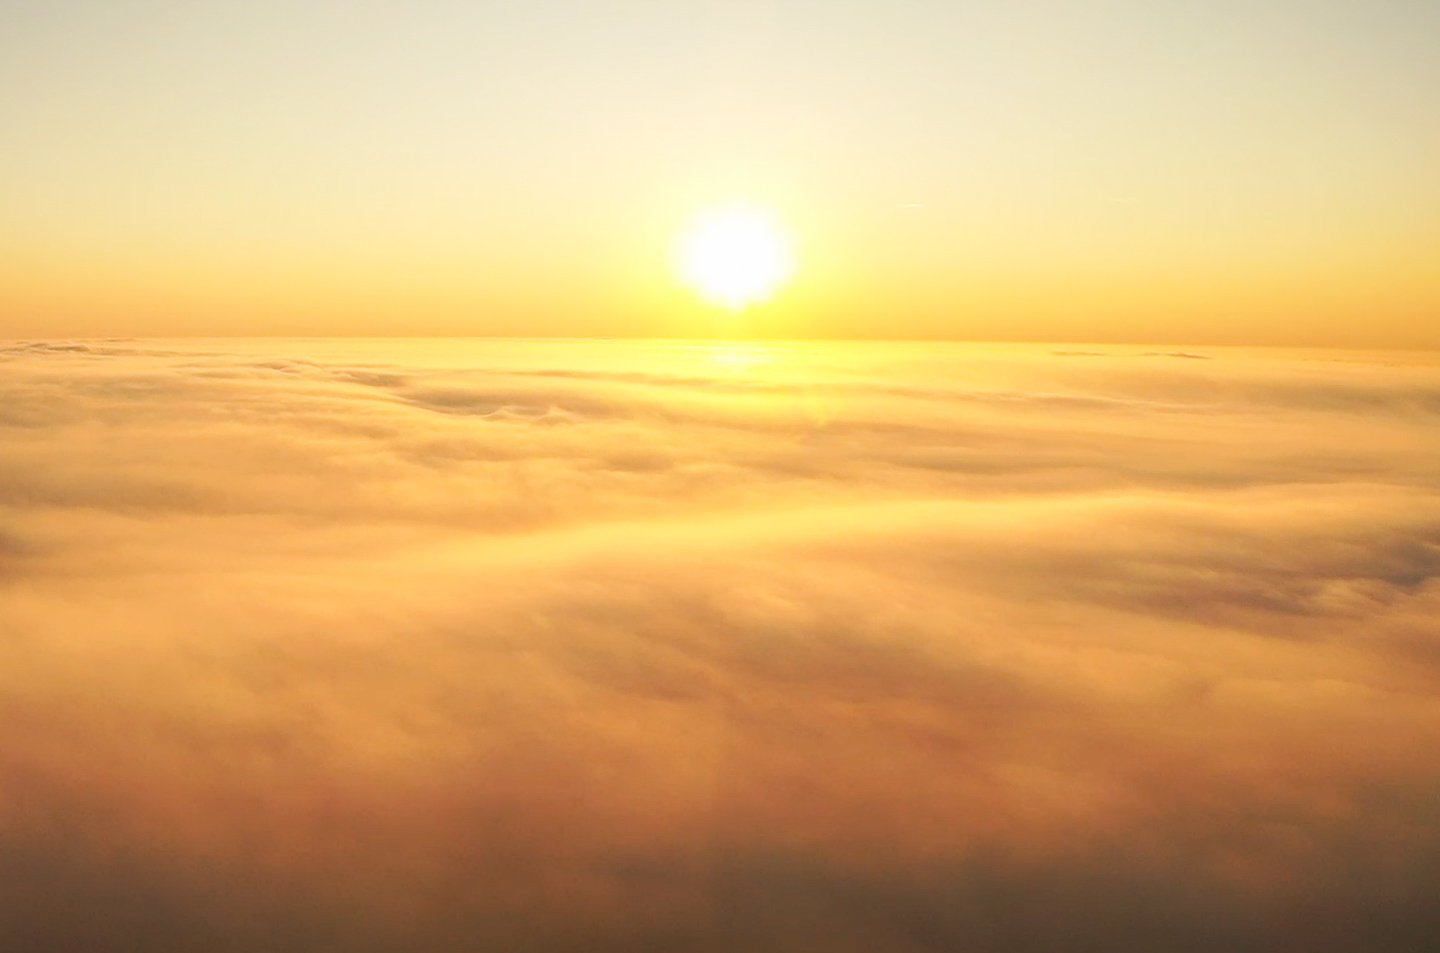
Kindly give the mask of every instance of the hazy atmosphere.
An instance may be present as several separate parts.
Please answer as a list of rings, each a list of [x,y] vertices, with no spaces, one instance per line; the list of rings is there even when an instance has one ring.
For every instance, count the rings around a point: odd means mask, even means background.
[[[1164,950],[1419,951],[1440,931],[1440,650],[1440,366],[1413,356],[1229,351],[1058,353],[1044,347],[939,345],[206,341],[12,346],[0,358],[0,947],[18,950],[851,950],[855,951]]]
[[[193,3],[159,0],[10,0],[0,8],[0,338],[96,335],[479,335],[829,337],[1440,347],[1440,6],[1427,0],[1024,0],[1009,2],[538,0],[514,4],[418,0],[307,0]],[[736,197],[771,206],[797,235],[802,265],[788,291],[741,322],[718,321],[672,280],[665,246],[696,209]]]
[[[0,953],[1434,953],[1440,926],[1440,7],[1432,0],[773,0],[466,0],[10,0],[0,5]]]

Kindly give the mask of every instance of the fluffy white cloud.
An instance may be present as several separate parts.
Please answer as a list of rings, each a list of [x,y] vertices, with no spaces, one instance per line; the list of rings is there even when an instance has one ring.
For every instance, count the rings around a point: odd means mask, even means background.
[[[1420,359],[1262,353],[1053,353],[1042,348],[825,344],[764,347],[622,342],[260,342],[21,344],[0,351],[0,946],[52,950],[618,950],[1417,949],[1440,930],[1440,635],[1440,369]]]

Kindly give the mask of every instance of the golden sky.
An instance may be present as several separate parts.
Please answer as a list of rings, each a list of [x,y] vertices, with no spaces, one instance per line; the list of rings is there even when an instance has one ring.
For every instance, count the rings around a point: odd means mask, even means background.
[[[524,3],[179,3],[168,1],[17,0],[0,21],[0,335],[215,334],[797,335],[1380,345],[1440,344],[1440,16],[1432,3],[1029,1],[1022,3],[663,3],[615,0]],[[677,285],[665,251],[688,216],[733,198],[764,204],[790,226],[802,255],[796,283],[771,304],[731,321]]]
[[[294,0],[199,4],[160,0],[11,0],[0,12],[0,335],[728,335],[1164,341],[1437,347],[1440,332],[1440,13],[1431,2],[1276,0],[1013,2],[540,0],[521,4]],[[774,301],[734,319],[676,283],[668,250],[685,221],[736,198],[769,208],[793,232],[800,262],[794,283]]]

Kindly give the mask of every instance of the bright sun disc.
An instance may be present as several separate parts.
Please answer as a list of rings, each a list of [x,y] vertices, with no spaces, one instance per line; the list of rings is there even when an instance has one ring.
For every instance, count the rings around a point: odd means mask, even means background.
[[[773,296],[793,275],[795,268],[793,244],[774,215],[765,210],[744,205],[734,205],[704,214],[682,235],[677,248],[677,269],[682,280],[708,302],[737,311]]]

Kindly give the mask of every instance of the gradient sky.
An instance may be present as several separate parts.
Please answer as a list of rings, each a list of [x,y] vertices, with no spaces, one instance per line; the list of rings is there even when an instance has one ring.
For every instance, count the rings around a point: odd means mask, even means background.
[[[864,336],[1440,347],[1440,5],[1420,0],[1246,0],[949,2],[537,0],[528,3],[106,0],[10,0],[0,11],[0,337],[107,335],[680,335]],[[668,252],[674,234],[700,209],[738,197],[773,207],[797,235],[802,270],[784,296],[737,319],[720,316],[674,282]]]

